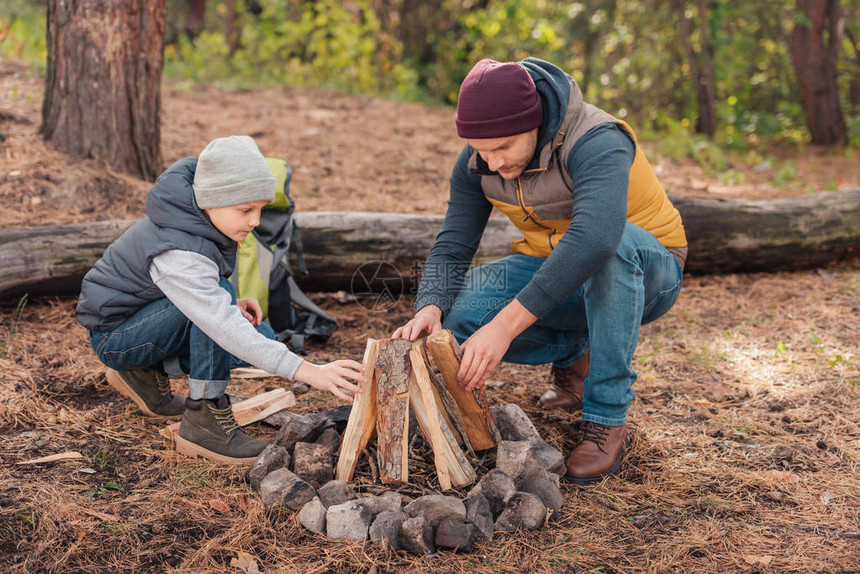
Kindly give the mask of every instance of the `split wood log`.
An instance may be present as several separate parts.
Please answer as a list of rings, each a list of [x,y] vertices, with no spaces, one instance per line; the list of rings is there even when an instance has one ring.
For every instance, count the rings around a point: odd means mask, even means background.
[[[822,192],[794,198],[755,201],[702,199],[671,196],[684,220],[690,247],[686,270],[695,273],[797,270],[823,266],[849,253],[860,251],[860,189],[835,192]],[[296,215],[303,241],[305,255],[311,274],[301,282],[302,289],[314,291],[348,291],[355,293],[407,290],[416,265],[424,261],[442,224],[443,216],[363,212],[300,212]],[[130,221],[106,221],[89,223],[0,229],[0,300],[10,300],[24,295],[77,295],[82,278],[112,241],[134,222]],[[507,219],[490,218],[474,263],[481,264],[510,254],[509,243],[520,236]],[[379,273],[356,274],[360,266],[383,263],[391,264]]]
[[[437,478],[441,489],[448,490],[452,486],[463,487],[472,484],[476,479],[476,472],[457,443],[444,415],[444,406],[438,395],[438,389],[432,384],[421,349],[414,346],[410,354],[413,378],[410,389],[410,401],[416,418],[423,433],[430,444],[434,453],[434,460],[437,472]]]
[[[457,375],[460,365],[461,356],[458,343],[449,330],[442,329],[426,338],[426,346],[433,363],[438,369],[447,386],[447,389],[457,404],[464,429],[474,450],[483,450],[495,447],[497,443],[496,436],[498,435],[484,395],[485,391],[483,386],[478,393],[479,402],[474,393],[463,388],[457,380]]]
[[[376,367],[379,345],[377,340],[370,339],[367,343],[363,360],[363,364],[368,385],[363,391],[355,396],[340,447],[340,454],[336,470],[336,480],[344,482],[348,482],[352,480],[358,457],[376,432],[377,394],[377,384]]]
[[[292,392],[281,388],[277,388],[244,400],[240,401],[232,405],[234,417],[239,426],[245,426],[264,419],[278,412],[296,406],[296,399]],[[159,433],[167,438],[175,439],[179,431],[180,422],[175,422],[162,429]]]
[[[376,422],[377,444],[377,458],[381,483],[386,484],[398,484],[408,482],[408,433],[410,405],[409,396],[409,389],[411,370],[409,355],[412,344],[406,340],[380,340],[377,364],[377,411]]]
[[[470,454],[474,455],[474,451],[464,425],[460,411],[455,400],[448,390],[446,384],[434,366],[426,348],[425,340],[418,340],[413,345],[413,349],[417,349],[421,353],[429,379],[433,387],[438,409],[450,429],[455,442],[459,445],[463,445]]]

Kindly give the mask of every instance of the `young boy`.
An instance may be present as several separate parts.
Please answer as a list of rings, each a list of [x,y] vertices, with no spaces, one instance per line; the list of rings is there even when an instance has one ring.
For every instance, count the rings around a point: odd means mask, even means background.
[[[263,323],[260,305],[255,299],[236,299],[229,278],[236,263],[237,246],[258,224],[262,208],[275,198],[275,180],[265,159],[250,136],[232,136],[213,140],[198,157],[179,160],[158,178],[146,199],[146,216],[116,240],[84,278],[76,313],[77,320],[88,329],[91,345],[102,362],[109,367],[107,383],[132,400],[146,415],[181,420],[176,450],[230,464],[251,464],[267,444],[246,434],[235,421],[226,391],[231,367],[254,365],[279,376],[303,381],[349,402],[352,398],[343,391],[361,392],[358,385],[364,382],[363,368],[357,361],[341,360],[320,366],[304,361],[274,339],[271,328]],[[188,374],[189,398],[171,395],[169,379]]]

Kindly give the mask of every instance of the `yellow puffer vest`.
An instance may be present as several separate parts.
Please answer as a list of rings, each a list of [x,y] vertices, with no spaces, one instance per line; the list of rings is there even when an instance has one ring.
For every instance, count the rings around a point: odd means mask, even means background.
[[[506,215],[523,234],[523,238],[511,243],[512,252],[534,256],[547,257],[557,244],[569,225],[575,197],[572,180],[567,167],[567,159],[577,140],[594,127],[608,123],[618,124],[628,132],[635,142],[635,154],[629,177],[627,220],[650,232],[668,249],[686,247],[687,242],[680,215],[668,198],[640,147],[630,126],[592,105],[583,102],[581,90],[571,77],[571,92],[567,111],[561,127],[550,142],[541,149],[538,168],[527,170],[515,180],[508,181],[495,174],[482,176],[481,183],[484,194],[493,205]],[[471,169],[477,169],[477,153],[468,162]]]

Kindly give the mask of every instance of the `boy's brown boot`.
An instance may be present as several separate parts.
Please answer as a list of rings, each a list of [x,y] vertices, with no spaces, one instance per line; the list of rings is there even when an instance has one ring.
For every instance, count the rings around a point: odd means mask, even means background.
[[[218,463],[252,465],[258,456],[269,444],[250,436],[243,431],[234,418],[229,397],[225,395],[218,399],[186,400],[186,408],[181,421],[176,442],[177,452],[190,456],[200,456]]]
[[[581,485],[591,484],[600,481],[606,477],[617,474],[627,447],[630,441],[626,425],[612,427],[584,420],[582,424],[580,440],[574,447],[566,462],[567,471],[561,481]]]
[[[105,377],[109,385],[122,395],[132,400],[142,412],[149,416],[179,420],[185,408],[185,397],[172,394],[169,377],[151,368],[145,368],[122,372],[108,369]]]
[[[571,366],[564,368],[552,367],[551,372],[553,383],[549,389],[538,399],[538,406],[544,409],[559,409],[571,411],[582,409],[583,383],[589,372],[589,364],[590,352],[588,352]]]

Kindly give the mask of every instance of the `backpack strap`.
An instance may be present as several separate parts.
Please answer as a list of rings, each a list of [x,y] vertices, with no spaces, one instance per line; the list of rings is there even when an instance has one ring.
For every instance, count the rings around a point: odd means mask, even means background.
[[[296,249],[298,269],[300,274],[303,278],[307,277],[309,274],[303,252],[303,246],[300,234],[298,232],[297,224],[293,221],[291,233],[291,239]]]
[[[327,314],[308,298],[306,294],[299,287],[291,275],[287,277],[292,301],[300,307],[336,324],[337,320]]]

